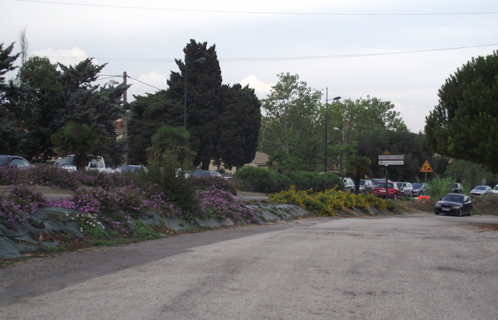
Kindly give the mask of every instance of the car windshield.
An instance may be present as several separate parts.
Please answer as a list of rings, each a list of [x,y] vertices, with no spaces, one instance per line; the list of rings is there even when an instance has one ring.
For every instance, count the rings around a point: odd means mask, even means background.
[[[422,188],[423,184],[424,183],[412,183],[412,187],[415,188]]]
[[[74,165],[74,156],[66,156],[68,157],[64,157],[60,163],[59,161],[59,165]]]
[[[441,200],[445,201],[461,203],[463,203],[464,197],[459,195],[447,195]]]
[[[0,167],[6,166],[8,161],[9,157],[4,156],[0,156]]]
[[[496,186],[495,186],[493,190],[498,190],[498,185]]]
[[[386,187],[386,183],[380,183],[376,186],[380,188],[384,188]],[[387,184],[388,188],[393,188],[393,184],[391,183],[389,183]]]
[[[478,186],[473,189],[475,190],[484,190],[487,188],[484,186]]]
[[[360,181],[360,186],[363,186],[365,183],[365,181]]]

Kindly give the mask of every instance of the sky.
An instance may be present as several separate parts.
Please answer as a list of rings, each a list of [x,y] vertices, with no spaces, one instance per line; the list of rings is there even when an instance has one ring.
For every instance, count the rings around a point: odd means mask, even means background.
[[[108,63],[102,72],[101,81],[122,81],[123,72],[127,72],[131,86],[128,92],[129,101],[133,101],[133,95],[143,95],[167,88],[166,81],[172,71],[179,71],[173,59],[183,59],[183,49],[190,39],[216,46],[224,84],[240,83],[254,88],[258,97],[264,99],[277,81],[280,73],[296,74],[313,89],[323,91],[323,104],[327,87],[329,98],[338,96],[353,100],[370,97],[392,102],[411,132],[424,131],[425,119],[438,103],[438,92],[446,79],[474,57],[490,55],[498,48],[498,0],[318,0],[296,1],[265,0],[241,1],[88,0],[50,1],[28,0],[0,0],[0,42],[6,46],[16,41],[15,52],[19,52],[19,34],[24,28],[29,42],[28,55],[47,56],[53,62],[73,64],[91,56],[98,64]]]

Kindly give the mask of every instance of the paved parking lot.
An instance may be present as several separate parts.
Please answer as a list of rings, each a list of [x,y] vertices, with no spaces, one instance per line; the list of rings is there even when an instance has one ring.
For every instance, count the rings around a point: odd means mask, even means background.
[[[54,258],[0,270],[0,319],[453,319],[498,319],[498,219],[494,217],[457,217],[423,214],[418,215],[365,218],[320,218],[283,222],[273,225],[226,229],[185,235],[138,244],[64,255]]]

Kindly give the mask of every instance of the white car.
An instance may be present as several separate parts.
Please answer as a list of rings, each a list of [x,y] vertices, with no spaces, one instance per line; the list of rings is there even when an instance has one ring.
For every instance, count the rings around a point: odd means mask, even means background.
[[[471,196],[484,196],[490,194],[492,194],[492,190],[491,187],[484,185],[479,185],[481,186],[476,186],[475,188],[471,190]]]
[[[106,169],[106,167],[104,159],[100,156],[90,156],[91,159],[86,167],[87,170],[91,169],[95,169],[95,170],[107,172],[108,171],[112,169]],[[63,158],[60,162],[56,163],[56,165],[68,171],[74,171],[78,170],[74,162],[74,155],[70,155],[68,156]]]
[[[492,191],[492,194],[498,194],[498,185],[497,185],[492,189],[491,193]]]

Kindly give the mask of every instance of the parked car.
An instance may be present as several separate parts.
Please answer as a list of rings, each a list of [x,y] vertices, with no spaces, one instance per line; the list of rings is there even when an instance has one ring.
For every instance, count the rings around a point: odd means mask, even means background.
[[[395,182],[388,182],[387,185],[387,194],[388,198],[392,198],[395,200],[400,200],[403,198],[404,194]],[[381,198],[385,198],[386,196],[386,184],[387,183],[383,182],[378,184],[375,188],[373,192],[374,195]]]
[[[472,215],[472,203],[470,197],[467,195],[459,193],[449,193],[437,202],[434,209],[434,214],[438,215],[442,213],[449,214],[455,214],[460,216],[467,215]]]
[[[496,185],[492,190],[492,194],[498,194],[498,185]]]
[[[364,194],[365,193],[373,193],[374,188],[373,181],[369,179],[365,179],[360,181],[359,192],[360,193]]]
[[[490,194],[492,194],[492,190],[490,186],[482,185],[478,186],[475,187],[475,188],[471,190],[471,196],[484,196]]]
[[[100,156],[90,156],[90,160],[87,165],[85,169],[94,169],[100,171],[113,171],[113,169],[106,169],[106,167],[104,159]],[[77,169],[76,165],[74,162],[74,155],[69,155],[69,156],[62,158],[62,160],[58,163],[55,165],[59,166],[64,169],[70,171],[76,171]]]
[[[374,187],[375,188],[378,184],[386,181],[384,178],[373,178],[372,180]],[[391,181],[389,180],[388,180],[389,183]]]
[[[344,187],[343,191],[346,192],[354,192],[355,188],[354,183],[352,179],[347,177],[344,177],[342,180]]]
[[[413,196],[412,192],[413,188],[412,184],[409,182],[403,182],[400,189],[402,190],[405,196],[407,196],[412,197]]]
[[[455,182],[453,185],[452,189],[452,193],[459,193],[463,192],[463,187],[462,183],[458,182]]]
[[[422,194],[426,194],[427,190],[427,186],[425,183],[419,182],[410,183],[412,184],[412,196],[418,196]]]
[[[0,167],[15,167],[20,170],[25,170],[31,167],[33,167],[32,166],[29,161],[28,161],[22,157],[18,156],[6,155],[0,155]]]
[[[144,170],[146,171],[147,170],[144,166],[140,165],[122,165],[124,166],[120,166],[115,170],[120,173],[125,172],[138,172]]]
[[[213,176],[222,177],[222,176],[219,172],[207,170],[196,170],[189,176],[194,177],[211,176]]]

